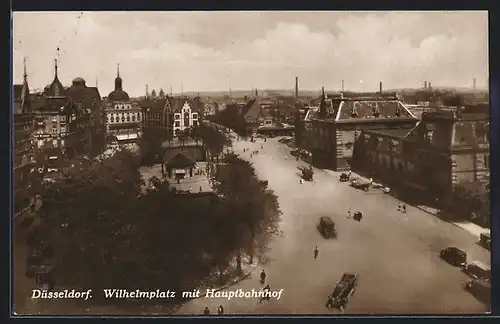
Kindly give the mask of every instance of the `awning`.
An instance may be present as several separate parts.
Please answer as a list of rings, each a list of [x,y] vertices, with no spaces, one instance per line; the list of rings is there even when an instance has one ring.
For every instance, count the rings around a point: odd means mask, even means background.
[[[185,174],[185,170],[181,169],[175,169],[174,173],[177,174]]]
[[[120,135],[116,135],[116,137],[118,141],[123,140],[127,140],[128,138],[128,134],[118,134]]]

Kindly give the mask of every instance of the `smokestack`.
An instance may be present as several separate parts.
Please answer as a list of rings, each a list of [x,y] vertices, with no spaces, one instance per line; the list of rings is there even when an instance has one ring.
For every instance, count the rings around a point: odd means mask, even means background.
[[[474,77],[473,82],[473,89],[476,90],[476,80]]]
[[[432,88],[431,82],[429,80],[428,82],[428,89],[431,90]]]
[[[145,92],[146,98],[149,97],[148,85],[146,83],[145,88]]]
[[[427,81],[424,81],[424,89],[427,90]]]
[[[170,95],[172,98],[172,86],[168,87],[170,88]]]
[[[184,95],[183,90],[183,86],[181,83],[181,95]]]
[[[295,77],[295,98],[298,99],[298,77]]]
[[[379,92],[382,93],[383,89],[381,80],[379,83]]]
[[[344,92],[344,80],[341,80],[341,91]]]

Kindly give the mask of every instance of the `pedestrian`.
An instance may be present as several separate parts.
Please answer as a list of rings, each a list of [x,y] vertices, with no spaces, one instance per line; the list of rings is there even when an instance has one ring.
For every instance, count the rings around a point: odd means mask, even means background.
[[[180,184],[180,179],[177,179],[177,183]]]
[[[203,313],[205,315],[210,315],[210,311],[208,307],[209,306],[206,306]]]
[[[300,184],[303,184],[304,181],[301,177],[300,180]]]
[[[202,186],[199,187],[199,192],[202,192]]]
[[[403,204],[399,203],[398,204],[397,210],[400,211],[402,210],[402,205]]]
[[[219,305],[217,312],[218,312],[218,315],[223,315],[224,313],[224,309],[222,305]]]
[[[317,259],[318,257],[319,251],[317,245],[314,250],[314,259]]]
[[[287,156],[285,156],[285,160],[287,160]]]
[[[266,274],[263,268],[260,275],[260,280],[261,284],[264,284],[265,282],[266,276]]]
[[[261,149],[263,149],[263,145],[261,145]]]
[[[351,218],[352,214],[351,216],[351,212],[349,209],[348,212],[347,218]]]
[[[330,294],[330,296],[328,296],[327,302],[325,306],[326,306],[326,308],[330,309],[334,307],[334,303],[333,298]]]
[[[190,194],[192,191],[192,187],[190,185],[189,190]]]
[[[407,209],[405,204],[403,204],[402,209],[403,213],[406,213]]]

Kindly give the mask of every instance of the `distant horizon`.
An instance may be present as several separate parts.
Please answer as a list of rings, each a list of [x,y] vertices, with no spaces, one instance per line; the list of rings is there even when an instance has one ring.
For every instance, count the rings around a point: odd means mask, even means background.
[[[339,11],[205,11],[139,12],[130,11],[90,12],[13,12],[13,82],[18,85],[23,79],[23,58],[27,58],[28,82],[32,88],[41,90],[54,79],[54,58],[58,61],[58,78],[64,84],[69,86],[75,77],[83,77],[89,86],[97,84],[100,91],[106,97],[113,89],[118,67],[124,90],[134,97],[143,96],[147,88],[170,92],[170,86],[175,93],[218,91],[233,89],[294,89],[295,77],[299,76],[299,89],[341,89],[341,80],[345,80],[345,88],[354,91],[378,91],[378,81],[383,81],[385,89],[422,87],[426,79],[435,86],[447,84],[451,87],[472,87],[474,78],[478,89],[488,87],[488,11],[379,11],[375,12]]]

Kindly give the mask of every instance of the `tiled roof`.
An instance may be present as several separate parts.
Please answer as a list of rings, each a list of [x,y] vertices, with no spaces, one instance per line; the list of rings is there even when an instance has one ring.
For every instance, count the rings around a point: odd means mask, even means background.
[[[66,90],[67,95],[73,100],[77,103],[81,104],[84,109],[89,109],[93,110],[95,109],[99,109],[99,103],[101,102],[101,98],[98,89],[95,87],[90,87],[72,86]]]
[[[243,112],[243,114],[245,117],[246,118],[256,118],[260,115],[261,111],[260,102],[258,98],[253,98],[255,99],[251,99],[247,104]]]
[[[163,156],[163,161],[170,164],[170,163],[183,164],[182,166],[180,165],[176,165],[180,167],[187,165],[195,164],[196,163],[196,159],[191,156],[187,151],[169,150],[167,149]]]
[[[338,120],[355,119],[376,118],[380,119],[389,118],[412,118],[412,114],[397,100],[385,101],[374,100],[360,101],[352,101],[348,100],[343,102]],[[373,116],[375,112],[379,113],[378,117]],[[351,116],[353,112],[357,112],[355,116]],[[399,116],[397,116],[397,112],[399,112]]]
[[[59,80],[57,74],[56,75],[54,79],[51,84],[44,88],[44,95],[49,96],[64,96],[66,91],[64,87]]]

